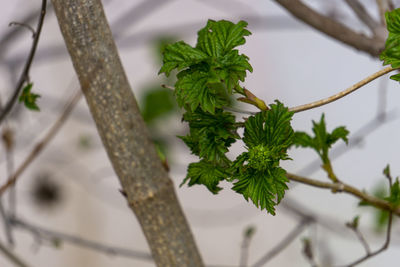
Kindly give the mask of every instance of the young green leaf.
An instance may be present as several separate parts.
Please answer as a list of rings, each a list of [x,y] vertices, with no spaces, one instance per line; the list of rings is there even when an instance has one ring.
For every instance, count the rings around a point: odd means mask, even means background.
[[[248,168],[239,175],[234,176],[234,179],[237,179],[232,189],[238,193],[242,194],[246,200],[251,199],[255,206],[261,209],[266,209],[270,214],[275,215],[275,207],[281,200],[284,196],[285,190],[288,188],[286,184],[288,181],[285,170],[279,167],[275,167],[264,171],[260,171],[252,168]]]
[[[235,117],[231,114],[219,109],[213,114],[207,113],[198,108],[195,112],[186,112],[183,117],[183,120],[189,122],[190,134],[181,138],[191,150],[193,154],[205,159],[210,162],[218,164],[225,164],[231,161],[225,156],[231,144],[235,142],[238,137],[234,123],[235,123]]]
[[[27,108],[34,111],[40,111],[40,109],[36,102],[40,95],[36,94],[31,92],[33,85],[32,83],[29,83],[23,88],[22,93],[19,98],[19,102],[23,102],[26,108]]]
[[[163,65],[159,72],[160,73],[165,73],[167,77],[173,69],[181,70],[190,66],[200,63],[208,58],[207,54],[198,49],[194,48],[182,41],[169,45],[164,48],[163,55],[164,53],[163,61]]]
[[[219,182],[227,178],[229,174],[225,169],[219,166],[205,160],[201,160],[200,162],[194,163],[189,164],[188,169],[187,175],[183,182],[182,182],[180,186],[184,184],[189,180],[188,186],[192,186],[195,184],[201,184],[206,186],[213,194],[217,194],[222,188],[218,186]]]
[[[390,188],[390,195],[385,199],[388,201],[396,207],[400,205],[400,184],[398,178],[396,178],[396,180]]]
[[[236,24],[229,21],[224,20],[216,21],[212,20],[208,20],[206,27],[205,27],[198,32],[198,36],[196,48],[197,48],[208,54],[210,56],[214,57],[218,57],[223,56],[237,46],[245,44],[245,36],[249,36],[251,34],[246,28],[248,24],[244,21],[240,21]]]
[[[275,214],[275,207],[283,197],[287,186],[286,171],[279,167],[279,161],[289,159],[287,153],[287,149],[291,146],[294,132],[290,124],[293,114],[277,100],[275,104],[270,105],[270,110],[264,111],[252,116],[245,122],[244,141],[248,150],[237,157],[232,166],[232,179],[234,182],[233,190],[243,195],[246,200],[250,198],[255,205],[262,209],[266,209],[270,214]]]
[[[386,41],[385,48],[380,55],[380,59],[384,61],[383,65],[390,65],[394,68],[400,68],[400,9],[396,9],[390,12],[386,12],[385,16],[386,20],[387,28],[389,32],[389,35]],[[400,81],[400,74],[396,74],[389,77],[394,80]]]
[[[224,97],[223,93],[216,88],[211,88],[208,83],[210,78],[209,73],[204,72],[195,70],[197,71],[189,71],[181,72],[178,76],[178,80],[175,85],[175,90],[177,101],[180,106],[184,106],[187,105],[191,111],[195,111],[199,106],[205,111],[210,113],[214,113],[215,109],[223,106],[228,104],[228,99]]]
[[[313,127],[314,137],[311,136],[304,132],[295,132],[294,143],[297,146],[306,147],[314,149],[318,154],[321,158],[324,164],[329,162],[328,152],[332,145],[341,139],[347,144],[349,131],[343,126],[335,128],[332,133],[328,133],[326,127],[324,116],[323,113],[319,122],[319,123],[313,121]]]
[[[175,85],[175,92],[178,104],[188,110],[194,111],[199,107],[204,111],[212,113],[218,108],[229,105],[229,95],[234,92],[243,93],[243,89],[239,84],[240,80],[243,82],[246,76],[246,71],[252,71],[252,68],[248,61],[249,60],[247,56],[239,54],[235,47],[245,43],[245,36],[250,35],[249,31],[245,29],[248,23],[241,21],[236,24],[225,20],[217,21],[209,20],[206,27],[198,32],[198,41],[195,48],[181,41],[173,44],[167,45],[163,51],[163,65],[159,72],[168,75],[174,69],[180,71],[177,75],[178,80]]]

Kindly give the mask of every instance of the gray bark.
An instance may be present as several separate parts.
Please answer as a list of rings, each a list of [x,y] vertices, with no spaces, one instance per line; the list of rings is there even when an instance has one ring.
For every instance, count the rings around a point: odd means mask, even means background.
[[[136,215],[149,244],[154,260],[158,266],[204,266],[196,246],[189,227],[176,196],[173,185],[162,165],[139,111],[136,101],[125,74],[100,0],[52,0],[58,22],[87,102],[105,148],[123,189],[126,194],[128,203]]]

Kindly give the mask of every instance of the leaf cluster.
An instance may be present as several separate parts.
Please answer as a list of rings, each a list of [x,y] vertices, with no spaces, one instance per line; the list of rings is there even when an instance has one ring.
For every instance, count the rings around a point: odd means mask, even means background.
[[[245,128],[243,141],[246,145],[248,151],[243,153],[237,157],[232,166],[232,179],[234,182],[233,190],[243,195],[246,200],[251,199],[254,204],[261,209],[265,209],[271,214],[275,215],[275,207],[281,200],[284,196],[288,180],[286,176],[286,171],[279,166],[280,160],[285,160],[289,159],[287,150],[292,144],[294,133],[290,123],[293,115],[282,103],[276,100],[276,104],[270,105],[270,110],[258,113],[254,116],[249,117],[245,124]]]
[[[206,26],[198,32],[197,45],[193,47],[182,41],[165,46],[162,52],[163,56],[163,65],[158,73],[164,73],[168,76],[172,70],[176,69],[179,71],[175,85],[175,92],[178,104],[182,107],[193,112],[199,107],[205,112],[214,113],[216,108],[221,108],[229,103],[228,96],[234,92],[243,93],[243,88],[239,85],[239,81],[244,81],[246,75],[246,71],[252,71],[252,68],[248,61],[248,57],[239,53],[237,49],[234,48],[245,43],[245,36],[252,34],[246,29],[247,23],[241,20],[237,24],[223,20],[219,21],[209,20]]]
[[[220,109],[216,110],[215,115],[205,112],[199,108],[196,112],[187,111],[182,118],[189,123],[190,133],[186,136],[180,137],[190,149],[192,153],[203,159],[199,162],[190,164],[188,168],[188,173],[183,183],[189,180],[189,185],[200,184],[204,184],[211,192],[216,193],[221,189],[217,184],[229,175],[225,170],[231,163],[225,154],[227,153],[230,146],[239,137],[236,132],[235,117],[231,114]]]
[[[312,121],[313,125],[312,130],[315,136],[311,136],[304,132],[299,131],[295,132],[294,139],[294,145],[298,147],[311,148],[317,152],[321,159],[324,164],[329,163],[329,157],[328,152],[332,145],[341,139],[347,144],[349,131],[343,126],[335,128],[331,133],[327,132],[324,114],[323,113],[319,122]]]
[[[400,9],[396,9],[385,14],[387,27],[389,34],[385,44],[385,48],[380,55],[380,59],[384,61],[383,65],[390,65],[394,68],[400,68]],[[397,81],[400,81],[400,74],[396,74],[391,76],[390,78]]]
[[[36,111],[40,111],[40,109],[36,102],[40,95],[36,94],[31,92],[33,85],[32,83],[28,83],[23,89],[21,94],[19,98],[19,102],[23,102],[26,108],[27,108],[30,110]]]

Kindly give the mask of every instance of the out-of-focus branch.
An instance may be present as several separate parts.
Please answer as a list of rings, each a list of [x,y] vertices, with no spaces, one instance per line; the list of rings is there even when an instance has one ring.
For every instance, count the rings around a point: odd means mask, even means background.
[[[4,255],[15,265],[13,266],[24,267],[28,267],[21,259],[8,249],[4,244],[0,242],[0,250],[3,254]]]
[[[311,221],[307,219],[303,219],[292,231],[287,234],[282,241],[277,244],[274,248],[269,251],[264,255],[255,263],[250,267],[259,267],[263,266],[274,257],[284,250],[288,245],[292,243]]]
[[[31,233],[37,240],[45,240],[54,243],[54,241],[61,241],[66,242],[100,252],[101,253],[126,257],[148,261],[153,261],[152,257],[149,253],[122,248],[118,247],[108,246],[101,243],[88,240],[80,237],[59,232],[46,229],[42,227],[37,226],[17,218],[11,218],[10,221],[14,227],[22,229],[27,231]]]
[[[361,21],[369,28],[374,35],[376,35],[376,30],[382,26],[372,17],[361,3],[357,0],[344,0],[347,4],[353,11],[360,20]]]
[[[388,11],[394,9],[394,6],[391,0],[376,0],[376,3],[378,7],[381,23],[382,25],[386,25],[385,14]]]
[[[8,114],[17,100],[25,82],[29,80],[29,73],[36,51],[44,20],[45,14],[46,14],[47,0],[42,0],[42,3],[40,15],[35,33],[34,32],[34,37],[31,49],[27,59],[25,65],[18,82],[11,97],[8,101],[5,106],[1,111],[0,116],[0,125],[4,119]]]
[[[37,143],[30,153],[23,162],[17,169],[13,175],[9,177],[6,183],[0,187],[0,196],[11,186],[16,183],[17,180],[30,164],[39,154],[44,148],[52,139],[59,130],[66,120],[76,104],[81,97],[81,91],[77,89],[77,92],[66,106],[62,114],[41,141]]]
[[[294,16],[305,23],[335,39],[344,43],[356,49],[367,53],[374,57],[378,57],[380,53],[384,48],[385,40],[377,37],[368,37],[363,34],[354,31],[341,23],[334,20],[317,12],[304,4],[299,0],[274,0]]]

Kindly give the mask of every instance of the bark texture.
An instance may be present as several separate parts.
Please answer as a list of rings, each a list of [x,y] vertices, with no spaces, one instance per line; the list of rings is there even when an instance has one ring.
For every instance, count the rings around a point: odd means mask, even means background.
[[[162,165],[141,116],[135,99],[125,74],[100,0],[52,0],[56,15],[67,47],[84,94],[102,140],[114,169],[127,196],[128,203],[136,215],[146,237],[155,261],[158,266],[188,266],[192,267],[203,266],[203,264],[185,217],[177,200],[173,185]]]

